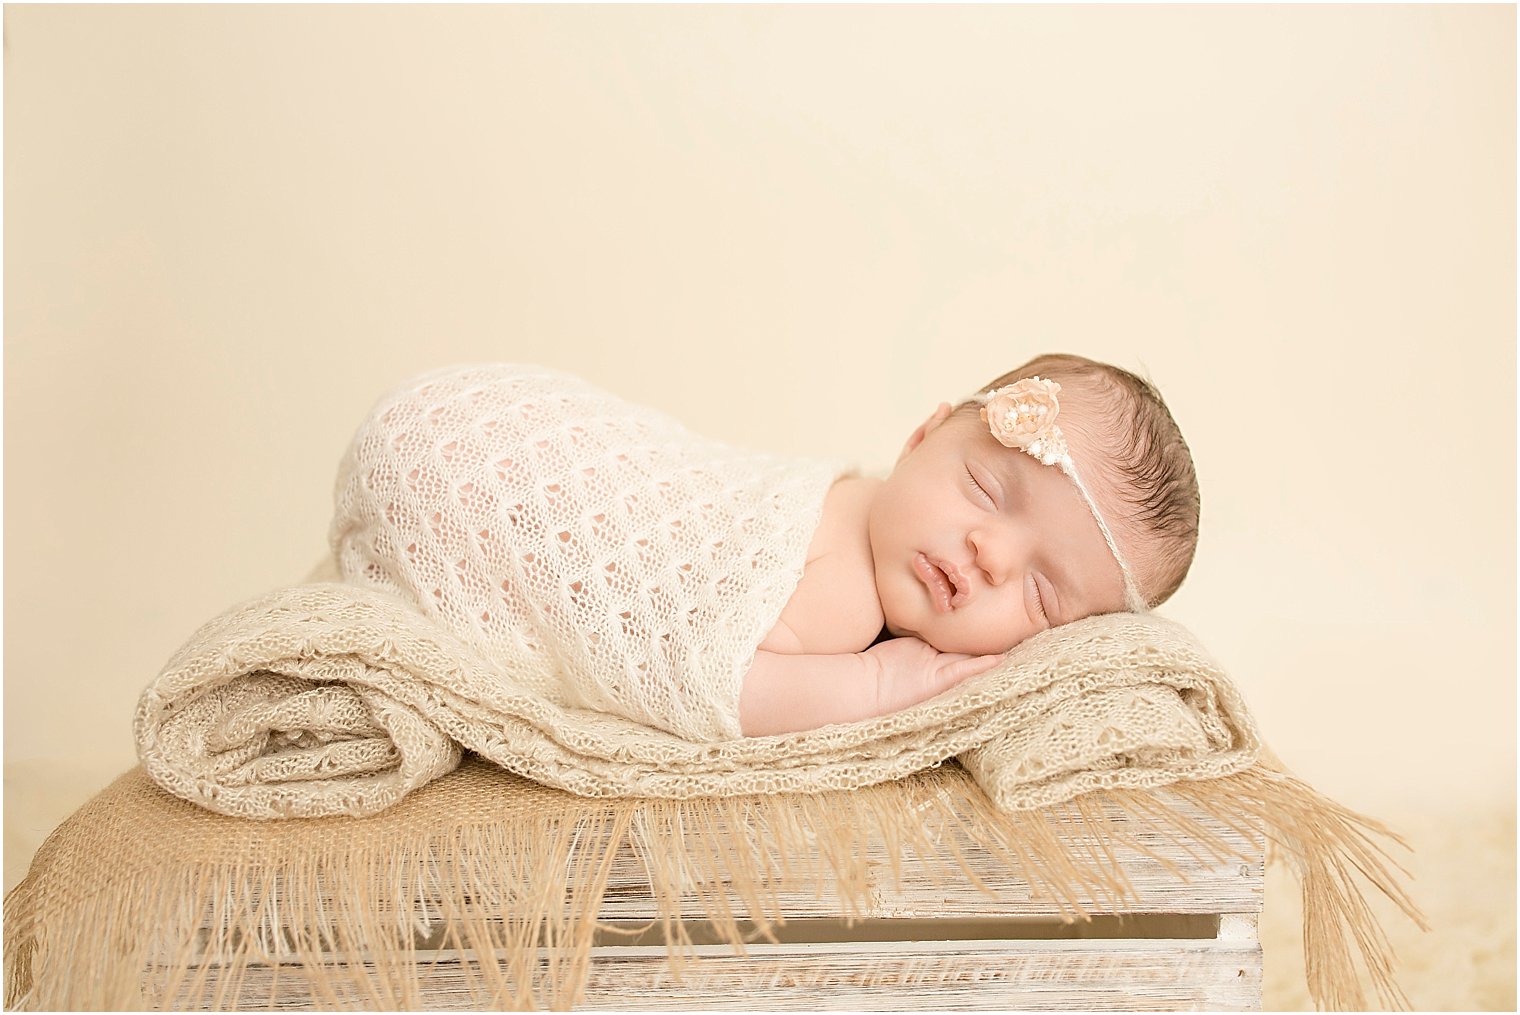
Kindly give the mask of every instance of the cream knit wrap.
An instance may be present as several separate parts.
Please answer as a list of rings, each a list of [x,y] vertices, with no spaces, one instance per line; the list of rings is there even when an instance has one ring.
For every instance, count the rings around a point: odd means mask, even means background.
[[[558,704],[601,711],[698,741],[738,738],[739,687],[756,651],[798,584],[827,489],[842,469],[831,464],[746,452],[698,437],[669,417],[622,400],[570,375],[544,368],[498,364],[450,368],[423,375],[381,399],[358,432],[339,469],[330,539],[344,582],[393,592],[463,639],[523,688]]]
[[[1185,630],[1156,616],[1100,616],[1039,635],[1015,649],[1005,664],[913,709],[868,721],[775,738],[741,738],[736,709],[743,674],[795,587],[836,465],[747,453],[696,437],[674,422],[556,371],[495,365],[452,368],[423,376],[379,401],[340,466],[331,536],[343,583],[292,586],[236,608],[207,624],[173,657],[142,699],[135,723],[140,755],[150,775],[171,792],[225,813],[262,817],[371,813],[457,765],[461,745],[529,778],[587,795],[693,796],[853,787],[882,782],[958,756],[999,804],[1032,808],[1101,786],[1143,787],[1225,775],[1250,765],[1260,745],[1235,689]]]

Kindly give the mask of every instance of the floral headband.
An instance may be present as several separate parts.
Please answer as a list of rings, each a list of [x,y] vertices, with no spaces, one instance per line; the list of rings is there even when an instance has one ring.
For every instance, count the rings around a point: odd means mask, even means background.
[[[1134,612],[1146,612],[1149,608],[1095,501],[1085,486],[1070,455],[1065,436],[1056,421],[1059,411],[1057,396],[1062,387],[1058,382],[1034,376],[997,389],[972,396],[972,401],[982,403],[980,414],[997,440],[1005,446],[1023,451],[1043,464],[1056,466],[1073,481],[1097,523],[1112,554],[1119,565],[1124,578],[1126,608]]]

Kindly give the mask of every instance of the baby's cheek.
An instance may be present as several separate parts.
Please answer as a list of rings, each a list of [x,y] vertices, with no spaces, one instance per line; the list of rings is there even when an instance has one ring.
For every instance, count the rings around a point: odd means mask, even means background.
[[[1021,614],[1010,620],[1010,615],[1014,614],[1014,608],[1003,608],[998,611],[996,622],[980,624],[968,643],[969,647],[961,650],[978,654],[999,654],[1009,651],[1037,633],[1041,629],[1032,625]]]
[[[901,637],[909,634],[919,625],[909,622],[916,619],[912,611],[915,601],[912,594],[914,590],[905,586],[905,582],[882,581],[879,574],[872,586],[877,607],[883,615],[883,624],[894,637]]]

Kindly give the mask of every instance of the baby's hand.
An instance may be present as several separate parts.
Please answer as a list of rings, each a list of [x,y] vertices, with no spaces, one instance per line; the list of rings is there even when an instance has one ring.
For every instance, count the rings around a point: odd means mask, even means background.
[[[942,653],[917,637],[900,637],[879,643],[861,654],[876,676],[876,715],[883,715],[903,709],[943,693],[970,677],[990,669],[1005,659],[1006,654],[976,656],[962,653]]]

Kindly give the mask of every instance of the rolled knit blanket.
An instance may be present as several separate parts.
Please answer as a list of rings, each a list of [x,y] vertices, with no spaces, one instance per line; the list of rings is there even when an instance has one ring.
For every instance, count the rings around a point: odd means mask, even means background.
[[[1011,810],[1042,806],[1097,787],[1145,787],[1226,775],[1251,765],[1260,747],[1252,722],[1234,688],[1183,628],[1156,617],[1109,615],[1047,631],[1016,648],[1007,662],[938,699],[877,719],[784,736],[697,743],[606,712],[556,704],[393,595],[340,584],[312,584],[281,589],[212,620],[176,654],[141,699],[135,723],[139,754],[149,774],[168,791],[222,813],[260,818],[371,814],[458,765],[461,745],[529,779],[588,796],[688,797],[851,788],[892,780],[958,755],[998,805]]]

